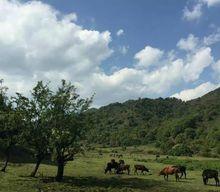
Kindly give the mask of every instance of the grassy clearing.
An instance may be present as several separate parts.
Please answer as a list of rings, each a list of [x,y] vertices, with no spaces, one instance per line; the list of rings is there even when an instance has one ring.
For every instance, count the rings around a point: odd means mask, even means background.
[[[104,169],[105,165],[110,159],[109,155],[112,149],[107,149],[107,148],[102,150],[103,154],[101,157],[98,153],[99,149],[95,151],[87,152],[85,156],[77,157],[75,161],[68,163],[65,169],[65,180],[61,183],[54,182],[54,176],[56,173],[56,166],[43,164],[40,168],[37,179],[28,177],[33,167],[33,164],[10,164],[7,173],[0,173],[0,192],[56,192],[89,191],[109,191],[114,192],[118,191],[131,192],[147,191],[156,192],[179,192],[177,191],[186,192],[216,192],[220,191],[220,187],[211,186],[215,182],[210,180],[210,185],[204,186],[202,182],[201,175],[203,165],[216,166],[220,169],[220,159],[212,159],[192,157],[190,162],[187,157],[164,159],[163,157],[156,162],[155,157],[156,156],[147,154],[146,151],[141,151],[144,153],[131,153],[131,149],[126,149],[126,151],[122,151],[118,148],[119,153],[123,153],[123,159],[133,167],[134,164],[144,164],[151,169],[151,174],[134,176],[133,169],[130,176],[125,174],[117,176],[117,175],[104,174]],[[174,176],[170,176],[169,182],[164,181],[163,178],[158,176],[158,172],[167,164],[177,164],[180,163],[186,163],[187,167],[191,164],[193,165],[193,170],[188,171],[188,179],[183,179],[179,182],[175,182]]]

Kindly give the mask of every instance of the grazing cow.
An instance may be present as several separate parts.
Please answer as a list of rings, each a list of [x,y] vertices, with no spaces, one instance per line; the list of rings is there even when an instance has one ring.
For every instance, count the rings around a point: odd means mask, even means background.
[[[138,170],[140,170],[143,175],[144,173],[145,172],[149,172],[149,168],[148,170],[144,165],[134,165],[134,174],[138,174]]]
[[[111,161],[112,162],[108,162],[106,167],[105,170],[105,175],[107,172],[112,173],[112,169],[113,169],[117,172],[119,166],[119,162],[118,164],[113,158]]]
[[[181,179],[184,174],[184,178],[186,179],[186,167],[184,166],[178,165],[173,166],[171,167],[175,167],[179,169],[180,173],[181,173],[180,178]]]
[[[208,179],[213,178],[215,179],[216,185],[217,187],[219,185],[218,172],[217,170],[215,170],[207,169],[203,171],[202,175],[204,184],[207,185],[208,181]]]
[[[116,172],[117,174],[121,174],[124,172],[122,171],[127,171],[128,176],[130,173],[130,165],[123,164],[119,164],[118,168]]]
[[[168,181],[168,175],[172,175],[175,174],[176,181],[179,181],[179,177],[178,173],[180,173],[180,172],[179,168],[171,166],[168,166],[166,167],[159,172],[159,176],[162,175],[164,175],[164,179]]]

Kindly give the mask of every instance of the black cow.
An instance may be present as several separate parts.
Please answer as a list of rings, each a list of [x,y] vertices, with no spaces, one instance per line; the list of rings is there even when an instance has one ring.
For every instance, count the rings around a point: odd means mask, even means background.
[[[186,167],[184,166],[178,165],[174,165],[176,166],[172,166],[178,168],[181,174],[180,177],[180,180],[184,174],[185,180],[186,178]]]
[[[219,185],[218,172],[217,170],[215,170],[207,169],[203,171],[202,175],[204,184],[207,185],[208,181],[208,179],[213,178],[215,179],[216,185],[217,187]]]
[[[112,169],[114,169],[116,173],[117,169],[118,171],[119,164],[120,163],[118,163],[113,159],[112,158],[111,162],[108,162],[106,167],[105,170],[105,175],[107,172],[111,173],[112,171]]]

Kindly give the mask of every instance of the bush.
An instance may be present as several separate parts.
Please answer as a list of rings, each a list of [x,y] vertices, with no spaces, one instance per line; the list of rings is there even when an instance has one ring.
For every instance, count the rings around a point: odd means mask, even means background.
[[[192,156],[193,152],[189,147],[183,144],[178,144],[174,146],[169,152],[170,155],[177,156],[182,156],[180,155],[187,156]]]

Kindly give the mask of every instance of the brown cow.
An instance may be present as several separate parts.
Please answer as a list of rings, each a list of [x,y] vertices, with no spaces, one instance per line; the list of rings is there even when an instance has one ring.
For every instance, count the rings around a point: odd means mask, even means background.
[[[168,166],[166,167],[160,171],[159,176],[162,175],[164,175],[164,179],[168,181],[168,175],[172,175],[175,174],[176,181],[179,181],[179,177],[178,173],[180,173],[180,172],[179,168],[171,166]]]
[[[128,176],[130,173],[130,165],[123,164],[119,164],[118,168],[116,173],[119,174],[123,173],[123,171],[127,171]]]
[[[149,172],[149,168],[148,170],[144,165],[134,165],[134,174],[138,174],[138,170],[140,170],[143,175],[144,173],[145,172]]]

